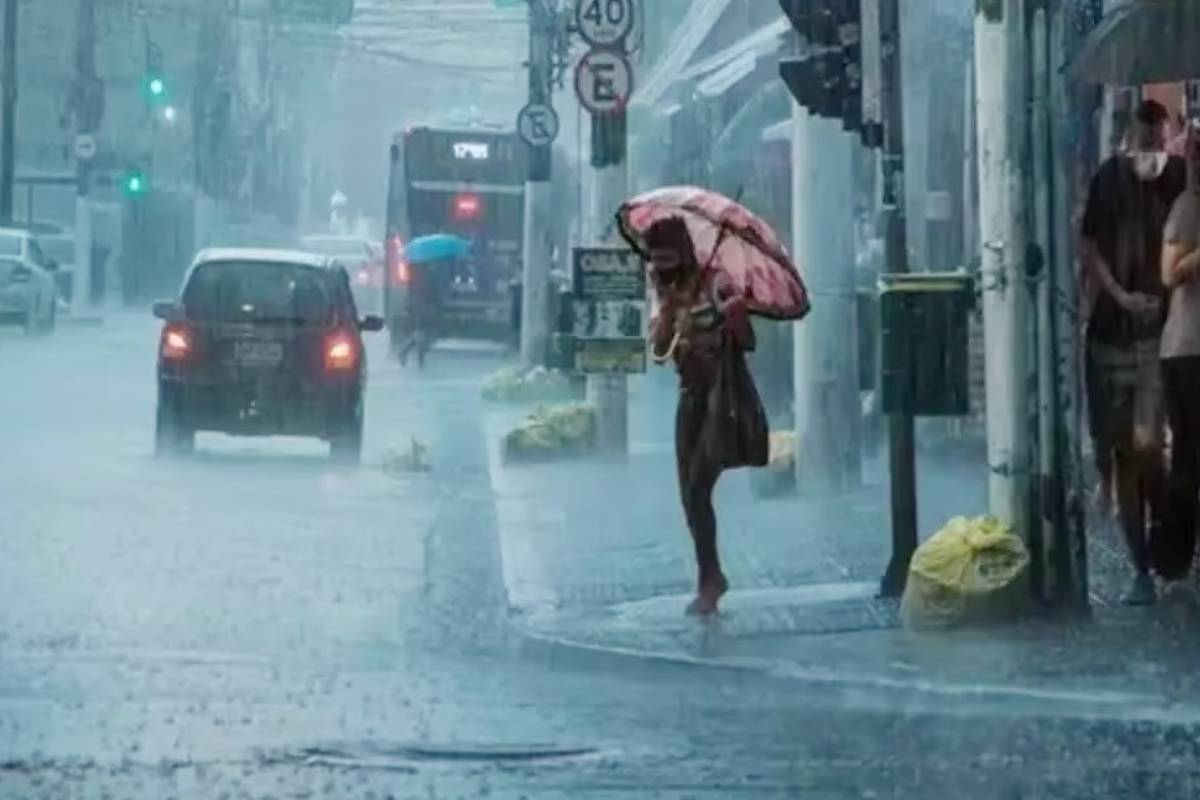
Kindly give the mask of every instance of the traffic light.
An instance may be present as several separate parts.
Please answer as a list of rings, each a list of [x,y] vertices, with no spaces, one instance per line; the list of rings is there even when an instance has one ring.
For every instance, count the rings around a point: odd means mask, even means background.
[[[166,80],[164,76],[162,51],[160,46],[148,41],[146,49],[146,66],[143,81],[143,87],[147,102],[152,105],[162,105],[168,100],[168,89]]]
[[[796,100],[816,116],[841,120],[846,131],[858,133],[866,147],[879,147],[882,142],[882,131],[877,123],[864,121],[863,83],[862,9],[860,0],[780,0],[782,8],[800,38],[799,56],[781,59],[779,73]]]
[[[131,170],[123,176],[121,185],[124,194],[130,197],[134,197],[142,195],[146,193],[149,187],[148,182],[144,174],[139,170]]]

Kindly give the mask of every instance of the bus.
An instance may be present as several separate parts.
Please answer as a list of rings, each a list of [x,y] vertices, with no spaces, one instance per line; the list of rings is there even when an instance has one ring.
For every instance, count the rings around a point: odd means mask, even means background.
[[[405,337],[408,325],[405,298],[408,267],[404,260],[404,245],[415,238],[438,233],[452,233],[472,242],[472,254],[459,265],[453,279],[442,322],[445,336],[507,340],[512,335],[512,287],[520,277],[522,261],[525,183],[527,175],[527,149],[515,133],[476,129],[415,127],[398,134],[391,145],[385,245],[387,279],[386,316],[394,345]]]

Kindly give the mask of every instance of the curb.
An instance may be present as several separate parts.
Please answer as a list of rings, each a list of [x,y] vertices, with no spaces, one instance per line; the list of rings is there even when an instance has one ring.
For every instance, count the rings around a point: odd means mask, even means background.
[[[666,676],[685,670],[754,681],[757,686],[789,687],[806,690],[813,704],[899,712],[954,714],[968,716],[1033,716],[1064,719],[1117,722],[1132,726],[1142,724],[1200,726],[1200,706],[1177,703],[1163,695],[1107,690],[1041,688],[1014,684],[943,682],[935,676],[907,678],[827,668],[806,667],[786,662],[737,658],[707,658],[680,653],[592,643],[538,631],[516,624],[513,628],[520,638],[519,649],[521,656],[541,659],[552,667],[617,670],[646,676],[648,671]]]

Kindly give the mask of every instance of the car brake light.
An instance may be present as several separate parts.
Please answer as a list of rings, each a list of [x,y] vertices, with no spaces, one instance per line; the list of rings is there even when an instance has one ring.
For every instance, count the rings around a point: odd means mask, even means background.
[[[453,215],[455,219],[461,221],[476,220],[482,218],[483,204],[481,197],[476,194],[459,194],[454,198]]]
[[[164,332],[162,339],[161,354],[163,358],[171,360],[180,360],[186,357],[191,349],[191,343],[186,331],[179,328],[167,328]]]
[[[356,343],[346,335],[336,335],[328,341],[325,354],[325,364],[327,369],[334,370],[345,370],[353,368],[357,362],[358,353]]]

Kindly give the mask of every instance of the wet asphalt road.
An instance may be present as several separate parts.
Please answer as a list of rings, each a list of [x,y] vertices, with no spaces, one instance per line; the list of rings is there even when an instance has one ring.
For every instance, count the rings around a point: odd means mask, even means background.
[[[194,459],[165,463],[151,457],[156,324],[146,316],[114,315],[100,328],[66,328],[44,341],[0,331],[0,798],[479,797],[980,797],[1195,797],[1200,749],[1191,729],[1139,730],[1120,725],[921,711],[840,697],[835,703],[786,683],[749,675],[553,656],[524,650],[509,629],[477,386],[496,360],[462,353],[439,354],[426,375],[404,372],[373,351],[364,465],[357,469],[332,466],[319,442],[200,438]],[[402,474],[383,468],[390,451],[407,447],[414,436],[429,446],[434,469],[430,474]]]

